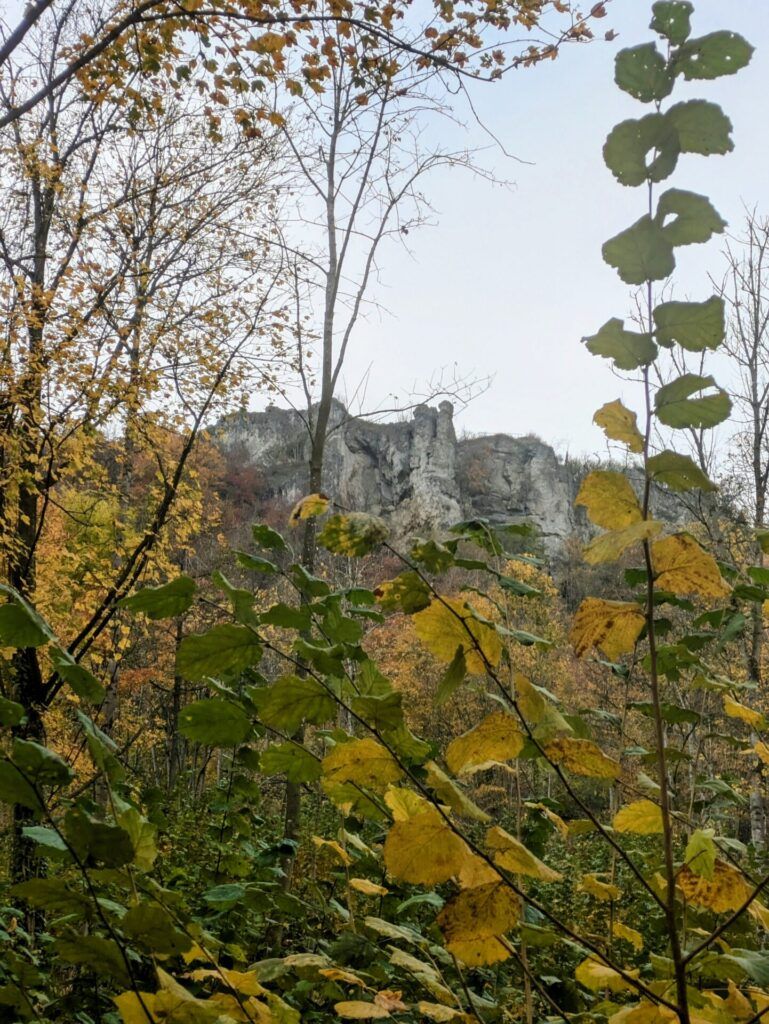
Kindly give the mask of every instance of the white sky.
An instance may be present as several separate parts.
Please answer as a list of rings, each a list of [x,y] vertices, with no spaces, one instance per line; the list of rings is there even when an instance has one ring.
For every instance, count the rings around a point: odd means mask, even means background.
[[[631,306],[630,292],[601,258],[601,243],[643,214],[643,190],[622,188],[604,166],[601,151],[607,133],[617,121],[649,112],[613,84],[613,61],[617,49],[649,40],[650,0],[613,0],[607,18],[597,24],[620,33],[616,42],[570,47],[552,64],[510,74],[501,84],[474,87],[474,103],[484,122],[513,154],[531,164],[512,163],[496,152],[488,156],[500,177],[516,181],[512,192],[495,188],[460,171],[439,172],[425,187],[439,214],[438,224],[409,237],[414,259],[394,248],[382,254],[382,283],[375,294],[391,315],[370,317],[360,328],[346,369],[346,388],[351,392],[371,364],[366,407],[417,388],[439,367],[457,365],[459,371],[495,376],[491,388],[458,417],[457,429],[477,432],[536,433],[563,452],[584,453],[602,449],[604,435],[590,423],[595,408],[618,397],[637,406],[635,385],[613,377],[606,361],[591,357],[579,342],[613,316],[626,316]],[[695,0],[694,35],[726,27],[741,32],[757,48],[750,67],[733,77],[677,86],[672,101],[697,95],[719,102],[734,123],[735,152],[725,157],[683,156],[671,184],[708,195],[736,233],[740,227],[743,202],[769,214],[769,0]],[[720,273],[723,266],[719,239],[679,250],[675,298],[705,299],[711,293],[707,272]],[[480,131],[472,129],[470,140],[483,142]]]

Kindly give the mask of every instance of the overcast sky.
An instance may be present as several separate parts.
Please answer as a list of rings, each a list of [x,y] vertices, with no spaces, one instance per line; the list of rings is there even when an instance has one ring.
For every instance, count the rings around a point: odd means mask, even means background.
[[[476,87],[472,96],[479,114],[508,150],[529,164],[513,163],[498,153],[487,155],[500,177],[516,182],[512,191],[495,188],[460,171],[439,173],[426,187],[439,213],[438,224],[410,238],[413,259],[393,248],[383,256],[383,283],[377,294],[391,314],[362,324],[346,371],[350,391],[372,363],[366,405],[408,392],[443,365],[494,377],[491,389],[458,416],[457,427],[472,432],[536,433],[559,449],[576,454],[601,450],[604,436],[590,423],[595,408],[618,397],[635,406],[635,387],[612,376],[605,361],[591,357],[579,342],[613,316],[626,316],[632,303],[629,291],[601,259],[601,244],[643,214],[643,191],[619,186],[605,167],[600,153],[607,133],[617,121],[649,112],[613,85],[613,60],[617,49],[650,39],[648,0],[613,0],[607,18],[598,25],[618,31],[616,42],[567,47],[555,63],[511,74],[500,84]],[[720,103],[734,123],[735,152],[725,157],[683,156],[672,181],[676,186],[709,195],[734,232],[739,231],[743,202],[769,214],[769,0],[695,0],[695,35],[726,27],[743,33],[757,49],[750,67],[734,77],[676,87],[675,100],[698,95]],[[720,240],[679,250],[675,297],[704,299],[711,293],[706,274],[723,268]],[[476,128],[469,137],[482,141]]]

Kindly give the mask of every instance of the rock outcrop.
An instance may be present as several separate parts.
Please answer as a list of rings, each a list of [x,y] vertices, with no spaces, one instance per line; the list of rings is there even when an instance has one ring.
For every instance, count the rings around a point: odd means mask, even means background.
[[[586,532],[585,519],[572,505],[582,473],[578,467],[561,460],[550,446],[533,436],[517,437],[501,434],[457,440],[451,402],[442,402],[438,407],[418,406],[409,419],[387,423],[377,423],[350,416],[342,404],[335,402],[327,446],[324,488],[338,504],[353,510],[370,512],[386,518],[396,534],[405,535],[441,529],[464,518],[482,517],[494,522],[531,521],[540,528],[546,550],[555,554],[570,534]],[[309,437],[300,413],[271,406],[263,412],[234,414],[221,422],[214,431],[218,443],[232,460],[258,468],[265,493],[259,497],[291,503],[306,493]]]

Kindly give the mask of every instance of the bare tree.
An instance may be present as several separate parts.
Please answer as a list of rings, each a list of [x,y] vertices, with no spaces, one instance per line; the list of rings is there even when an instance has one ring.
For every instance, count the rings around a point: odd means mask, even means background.
[[[732,367],[733,418],[737,428],[733,441],[732,473],[740,483],[737,493],[741,521],[749,527],[742,542],[753,564],[762,565],[764,555],[756,534],[767,528],[767,499],[769,495],[769,218],[762,217],[754,210],[747,213],[743,235],[729,240],[725,252],[728,268],[720,289],[728,309],[728,330],[724,347]],[[765,683],[763,663],[765,632],[762,605],[753,603],[751,609],[746,649],[748,679],[759,688]],[[750,797],[751,836],[754,844],[762,847],[766,842],[766,813],[761,765],[755,764]]]
[[[93,488],[108,437],[119,468],[106,485],[117,498],[115,548],[108,572],[86,582],[87,608],[67,621],[69,650],[76,661],[90,653],[116,615],[118,603],[148,567],[169,522],[200,430],[232,397],[230,389],[258,385],[283,333],[273,317],[281,258],[270,238],[275,199],[284,172],[275,147],[277,132],[249,140],[239,132],[212,140],[206,115],[193,105],[179,106],[169,92],[165,106],[129,128],[119,107],[87,97],[74,80],[0,133],[0,186],[8,199],[0,216],[0,301],[4,314],[0,367],[0,546],[4,574],[14,589],[36,601],[40,595],[38,556],[52,508],[76,517],[67,496]],[[52,78],[82,26],[67,8],[53,22],[28,33],[0,85],[0,104],[8,108],[26,90]],[[32,738],[42,738],[42,710],[55,697],[61,682],[29,647],[16,655],[8,686],[27,711],[23,731]],[[130,473],[139,452],[155,463],[157,480],[140,511],[130,507]],[[25,844],[19,844],[15,875],[27,873]]]
[[[366,58],[365,48],[338,30],[332,38],[329,78],[323,92],[303,95],[285,115],[285,140],[300,171],[301,187],[296,222],[284,227],[284,243],[294,268],[294,326],[301,405],[298,409],[308,436],[307,492],[324,492],[324,462],[328,438],[341,424],[332,415],[346,361],[370,305],[384,247],[393,243],[406,246],[410,233],[426,223],[432,211],[422,188],[425,177],[442,166],[476,170],[470,151],[449,151],[431,143],[424,131],[451,117],[438,98],[444,85],[433,70],[412,65],[390,76],[384,74],[362,91],[359,69]],[[300,813],[300,787],[288,783],[284,826],[287,838],[298,836]],[[482,381],[441,379],[432,395],[468,395],[484,386]],[[302,542],[302,564],[312,572],[316,561],[316,535],[314,519],[305,524]]]

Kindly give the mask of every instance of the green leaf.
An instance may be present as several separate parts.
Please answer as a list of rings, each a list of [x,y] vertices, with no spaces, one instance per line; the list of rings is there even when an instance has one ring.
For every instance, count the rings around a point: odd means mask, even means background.
[[[73,776],[72,770],[60,756],[48,748],[33,741],[28,741],[18,738],[13,741],[11,755],[12,761],[21,771],[27,779],[35,785],[63,786],[67,784]]]
[[[746,976],[761,986],[769,985],[769,961],[764,951],[732,948],[728,954],[723,954],[717,957],[718,962],[735,965],[738,969],[739,973],[734,978],[734,972],[730,975],[739,982]]]
[[[653,314],[656,327],[656,338],[659,344],[669,347],[676,342],[689,351],[699,352],[707,349],[716,350],[725,337],[725,303],[719,296],[714,296],[702,303],[673,301],[662,303],[655,308]]]
[[[632,226],[606,242],[603,247],[603,259],[615,269],[626,284],[639,285],[649,280],[664,280],[675,270],[675,258],[673,253],[672,242],[658,223],[647,215],[640,219]]]
[[[686,80],[708,80],[736,73],[749,64],[754,48],[739,34],[723,29],[685,42],[678,51],[673,60],[673,74],[682,74]]]
[[[150,871],[158,855],[158,851],[155,839],[157,832],[157,826],[144,818],[137,808],[123,801],[115,795],[114,800],[118,808],[117,819],[118,823],[128,834],[134,851],[132,862],[133,867],[143,872]]]
[[[144,614],[151,620],[158,620],[179,616],[189,609],[193,601],[196,588],[194,580],[190,576],[183,575],[163,585],[152,587],[145,587],[118,602],[118,606]]]
[[[10,804],[18,804],[36,810],[41,808],[41,803],[33,787],[24,777],[16,766],[6,760],[0,760],[0,801]]]
[[[233,747],[245,741],[251,731],[251,723],[242,708],[232,702],[217,698],[197,700],[182,710],[179,715],[179,729],[184,736],[193,741],[210,746]]]
[[[497,583],[503,590],[516,596],[523,597],[530,597],[541,596],[541,590],[522,581],[506,575],[501,575],[495,578]]]
[[[149,953],[167,955],[179,955],[192,947],[193,940],[177,928],[166,910],[156,903],[139,903],[129,909],[121,921],[121,928],[127,937],[135,941]]]
[[[22,829],[23,836],[29,840],[48,849],[58,852],[67,852],[67,846],[63,839],[54,829],[42,826],[31,826]]]
[[[696,99],[676,104],[667,111],[664,118],[675,131],[677,135],[680,152],[707,155],[725,155],[735,148],[731,137],[732,123],[717,104],[703,100]]]
[[[653,17],[650,28],[666,38],[673,46],[678,46],[685,42],[691,31],[690,19],[694,9],[689,0],[658,0],[652,5]]]
[[[375,516],[362,513],[350,513],[343,515],[339,514],[329,517],[318,535],[318,543],[333,553],[347,556],[358,557],[368,554],[380,545],[386,538],[389,531],[383,520]]]
[[[321,674],[341,678],[345,675],[344,662],[348,652],[344,645],[338,644],[322,647],[308,642],[298,637],[293,646],[295,653],[301,658],[307,661]]]
[[[249,689],[249,695],[258,710],[261,721],[270,727],[291,734],[295,733],[303,722],[318,724],[328,721],[335,715],[336,703],[321,683],[311,677],[299,677],[295,675],[289,675],[281,678],[268,687]]]
[[[413,614],[427,607],[431,600],[432,595],[429,587],[415,571],[407,571],[400,574],[391,580],[382,581],[374,590],[375,599],[385,611],[401,611],[407,614]]]
[[[352,698],[350,702],[353,711],[372,727],[381,731],[398,728],[403,722],[402,693],[395,691],[383,694],[356,696]]]
[[[677,189],[670,189],[661,196],[658,205],[656,219],[658,227],[672,247],[698,243],[705,243],[715,234],[723,232],[726,224],[706,197],[695,193]],[[672,222],[666,223],[667,219],[672,214],[675,218]]]
[[[107,867],[120,867],[133,861],[134,849],[128,832],[121,827],[100,821],[79,808],[74,808],[66,812],[64,830],[71,845],[81,860],[92,860],[100,863]]]
[[[289,550],[288,546],[282,535],[278,532],[265,524],[252,524],[252,535],[255,543],[268,550],[279,551],[281,552]]]
[[[75,938],[59,938],[54,945],[54,950],[59,957],[68,963],[89,967],[99,974],[128,987],[132,985],[119,947],[114,940],[103,938],[97,935],[79,935]]]
[[[257,618],[253,608],[254,594],[247,589],[235,587],[220,571],[216,570],[211,574],[211,581],[226,595],[230,602],[234,618],[239,622],[245,624],[255,622]]]
[[[438,707],[446,702],[466,678],[467,670],[463,647],[459,644],[453,658],[442,678],[438,687],[435,700]]]
[[[0,726],[7,727],[13,727],[21,723],[26,715],[22,705],[4,697],[0,696]]]
[[[245,886],[238,883],[224,883],[213,887],[205,892],[202,897],[207,903],[221,910],[230,909],[244,900],[246,892]]]
[[[288,742],[268,747],[261,755],[262,770],[267,774],[284,774],[290,782],[299,783],[316,781],[321,775],[321,767],[320,760],[314,757],[300,745]]]
[[[311,598],[323,597],[329,594],[331,590],[330,586],[324,581],[312,575],[302,566],[298,564],[291,565],[291,574],[293,583],[302,594]]]
[[[186,636],[178,647],[176,658],[176,673],[189,680],[200,681],[210,676],[218,677],[225,673],[238,672],[259,662],[262,654],[261,644],[257,635],[246,626],[226,623],[215,626],[205,633]]]
[[[278,574],[280,570],[277,564],[263,557],[240,551],[236,551],[236,560],[242,567],[250,571],[268,574]]]
[[[631,370],[652,363],[657,355],[657,348],[650,334],[628,331],[624,328],[624,321],[613,317],[595,335],[584,339],[587,348],[592,354],[612,359],[618,369]]]
[[[687,373],[659,389],[655,397],[655,406],[658,418],[665,425],[676,428],[691,427],[713,427],[728,418],[731,410],[731,401],[725,391],[717,387],[713,378]],[[696,398],[690,397],[710,388],[716,388],[716,394],[709,394]]]
[[[390,748],[402,759],[413,764],[420,764],[433,754],[432,746],[426,741],[414,735],[406,725],[403,723],[393,729],[389,729],[383,734]]]
[[[105,688],[92,673],[83,666],[76,662],[71,653],[60,647],[52,647],[50,653],[53,664],[57,673],[69,686],[74,693],[83,700],[92,704],[99,704],[105,697]]]
[[[659,483],[665,484],[675,491],[686,491],[694,489],[714,492],[717,488],[691,458],[668,450],[649,458],[647,465],[649,476]]]
[[[26,602],[13,601],[0,606],[0,647],[11,647],[19,649],[28,648],[36,648],[47,644],[51,639],[51,633],[43,621]]]
[[[621,50],[617,55],[615,61],[615,81],[620,88],[642,102],[647,103],[665,98],[672,91],[674,79],[665,59],[653,42]]]
[[[76,714],[85,735],[90,756],[95,766],[105,773],[112,783],[122,781],[123,775],[123,769],[115,754],[117,747],[114,740],[97,727],[91,718],[77,709]]]
[[[11,891],[31,906],[44,908],[50,913],[82,916],[91,906],[89,897],[70,889],[62,879],[56,878],[37,878],[14,885]]]
[[[443,573],[454,564],[454,554],[455,548],[451,548],[446,544],[433,540],[417,540],[411,551],[411,557],[426,568],[430,573]]]
[[[696,874],[708,880],[713,880],[717,851],[714,841],[714,831],[710,829],[697,829],[692,834],[686,847],[684,860],[687,866]]]
[[[264,611],[259,617],[261,623],[299,631],[308,630],[311,625],[311,611],[307,604],[295,607],[279,603]]]
[[[639,120],[626,120],[615,126],[609,135],[603,149],[605,163],[620,183],[626,186],[639,186],[645,181],[660,182],[669,176],[676,167],[679,153],[679,138],[675,129],[664,115],[653,113]],[[650,152],[654,156],[651,161],[646,160]]]

